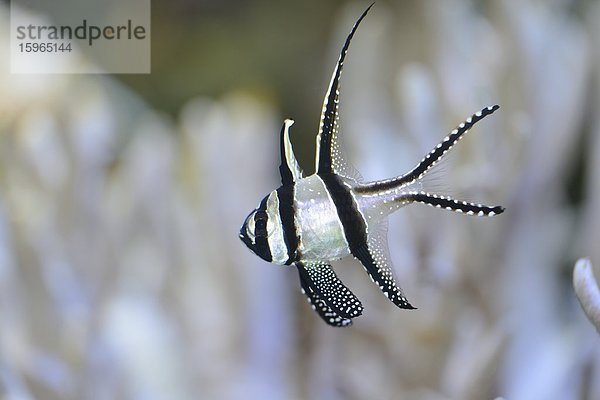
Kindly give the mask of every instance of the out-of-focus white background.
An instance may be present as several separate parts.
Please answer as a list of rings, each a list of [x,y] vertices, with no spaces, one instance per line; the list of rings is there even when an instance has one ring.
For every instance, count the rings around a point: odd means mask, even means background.
[[[265,194],[279,185],[277,138],[284,117],[295,118],[292,139],[305,170],[312,172],[314,144],[322,98],[345,36],[368,3],[352,2],[185,1],[153,2],[151,75],[10,75],[6,58],[0,64],[0,393],[3,399],[495,399],[600,399],[600,356],[598,335],[582,313],[570,283],[574,260],[584,255],[600,266],[600,2],[583,0],[521,1],[378,1],[361,26],[350,49],[342,81],[341,127],[351,159],[367,179],[385,178],[405,172],[457,124],[484,106],[500,103],[501,109],[478,125],[462,140],[444,174],[443,185],[466,199],[506,206],[506,213],[493,219],[471,218],[417,205],[404,208],[389,220],[390,249],[398,279],[417,311],[398,310],[372,284],[356,261],[345,260],[334,265],[339,275],[364,303],[366,310],[350,329],[330,329],[308,308],[292,269],[266,264],[250,253],[236,237],[243,219]],[[8,54],[8,31],[0,33],[1,54]],[[7,4],[0,3],[1,26],[9,24]]]

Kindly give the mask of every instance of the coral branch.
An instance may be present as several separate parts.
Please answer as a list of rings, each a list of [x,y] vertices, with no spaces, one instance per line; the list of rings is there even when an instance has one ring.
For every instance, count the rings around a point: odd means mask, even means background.
[[[600,291],[592,270],[592,262],[587,258],[581,258],[575,264],[573,276],[573,283],[576,294],[585,313],[600,334]]]

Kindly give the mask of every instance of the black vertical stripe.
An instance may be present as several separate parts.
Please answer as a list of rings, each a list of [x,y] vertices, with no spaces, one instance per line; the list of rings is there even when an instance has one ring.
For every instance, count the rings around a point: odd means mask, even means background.
[[[285,148],[285,134],[286,124],[285,122],[281,129],[280,138],[280,155],[281,163],[279,168],[282,182],[283,185],[293,184],[294,180],[293,175],[287,160]]]
[[[342,182],[340,176],[333,174],[318,174],[323,181],[332,199],[337,211],[338,216],[344,230],[344,234],[349,245],[350,252],[354,255],[357,250],[367,242],[367,226],[355,203],[349,190]]]
[[[335,205],[340,221],[341,221],[351,254],[361,262],[371,277],[376,283],[386,294],[389,299],[400,308],[411,309],[415,309],[406,299],[403,295],[400,289],[396,284],[391,271],[384,265],[380,265],[369,250],[367,235],[367,226],[355,203],[349,188],[344,185],[339,176],[332,174],[319,175],[325,184],[328,191]]]
[[[286,265],[289,265],[295,261],[297,257],[297,251],[299,244],[298,234],[294,220],[295,211],[294,206],[294,190],[295,184],[290,185],[285,185],[277,189],[277,193],[279,200],[279,210],[284,236],[285,243],[287,248],[288,258]]]
[[[268,215],[266,212],[266,208],[268,196],[262,200],[260,205],[255,215],[255,253],[268,262],[272,262],[272,255],[268,241],[267,229],[267,225]]]

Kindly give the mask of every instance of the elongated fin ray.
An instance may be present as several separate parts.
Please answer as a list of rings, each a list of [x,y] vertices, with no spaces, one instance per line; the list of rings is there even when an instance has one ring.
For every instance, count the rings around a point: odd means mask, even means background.
[[[438,163],[447,152],[451,150],[458,141],[479,121],[499,109],[499,105],[495,105],[483,109],[462,122],[450,133],[415,166],[412,170],[405,174],[395,178],[373,182],[365,185],[357,189],[357,192],[364,193],[398,189],[411,184],[419,180]]]
[[[303,177],[303,172],[298,163],[294,154],[292,146],[289,137],[289,128],[293,125],[294,121],[290,119],[286,119],[281,129],[280,146],[280,152],[281,164],[279,168],[282,182],[283,185],[291,184],[299,179]]]
[[[404,295],[402,290],[397,284],[393,273],[391,260],[387,246],[387,226],[385,222],[381,222],[379,226],[374,229],[370,229],[369,236],[367,242],[352,252],[354,256],[359,259],[373,282],[377,285],[390,301],[400,308],[407,309],[416,309],[408,301]]]
[[[335,327],[346,327],[352,325],[352,320],[341,316],[331,309],[319,294],[312,288],[308,279],[303,271],[305,267],[296,263],[296,265],[298,270],[302,293],[306,296],[308,301],[320,317],[328,324]]]
[[[323,299],[330,308],[339,315],[345,318],[355,318],[362,314],[363,307],[361,302],[356,297],[339,279],[329,264],[318,262],[306,262],[302,263],[298,262],[296,264],[300,273],[311,288],[315,292]]]
[[[498,215],[504,212],[504,208],[500,206],[488,206],[464,201],[456,200],[448,196],[426,193],[428,192],[410,192],[397,200],[400,201],[407,201],[423,203],[431,206],[469,215],[484,216],[493,216]]]
[[[345,57],[354,34],[360,23],[373,5],[372,3],[363,13],[356,22],[346,40],[342,49],[331,79],[327,93],[324,100],[317,139],[316,158],[316,171],[320,174],[333,172],[339,175],[354,179],[360,176],[357,172],[344,158],[342,154],[338,138],[338,127],[339,83]]]

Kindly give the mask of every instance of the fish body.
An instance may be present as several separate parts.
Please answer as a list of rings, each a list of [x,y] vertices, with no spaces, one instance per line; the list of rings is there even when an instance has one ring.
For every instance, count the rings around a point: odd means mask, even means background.
[[[322,178],[316,174],[300,180],[296,183],[294,203],[297,221],[299,242],[298,255],[301,259],[316,261],[322,260],[329,261],[340,259],[351,253],[346,243],[343,226],[338,216],[336,207]]]
[[[324,100],[318,135],[314,175],[306,176],[296,160],[289,137],[292,120],[286,119],[280,133],[280,172],[282,185],[267,195],[245,220],[239,234],[241,240],[257,255],[266,261],[280,265],[295,266],[298,272],[302,291],[324,321],[333,326],[350,326],[353,318],[362,314],[363,304],[337,277],[331,266],[331,262],[351,255],[360,261],[371,279],[396,306],[406,309],[413,309],[395,280],[387,246],[387,215],[410,203],[420,203],[469,215],[492,216],[505,211],[500,205],[493,207],[457,200],[445,195],[423,191],[422,179],[464,135],[477,122],[498,109],[497,105],[483,109],[458,125],[408,173],[389,179],[363,183],[357,171],[346,160],[339,144],[338,128],[339,81],[348,47],[356,29],[369,10],[370,6],[363,13],[354,25],[343,47]]]

